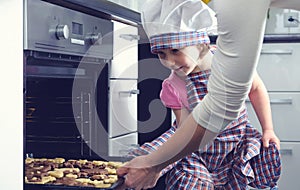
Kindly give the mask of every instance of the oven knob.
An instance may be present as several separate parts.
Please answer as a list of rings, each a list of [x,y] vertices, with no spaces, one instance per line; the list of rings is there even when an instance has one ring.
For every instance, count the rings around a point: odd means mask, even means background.
[[[102,44],[102,34],[100,33],[96,34],[87,34],[87,36],[85,38],[86,42],[91,45],[98,45]]]
[[[68,39],[69,37],[69,27],[66,25],[58,25],[56,28],[56,32],[55,32],[57,39]]]

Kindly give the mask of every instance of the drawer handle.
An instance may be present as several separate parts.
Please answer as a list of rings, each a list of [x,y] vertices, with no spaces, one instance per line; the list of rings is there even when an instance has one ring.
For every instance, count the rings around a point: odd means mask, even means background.
[[[272,104],[292,104],[292,99],[290,98],[286,99],[271,99],[270,102]]]
[[[138,40],[140,40],[140,36],[139,35],[127,34],[121,34],[119,37],[129,41]]]
[[[292,49],[286,50],[266,50],[262,49],[261,52],[261,54],[273,54],[288,55],[292,55],[293,51]]]
[[[131,89],[130,94],[139,94],[140,93],[139,89],[134,89],[136,90],[132,90]]]
[[[129,94],[130,97],[132,94],[140,94],[140,90],[138,89],[133,89],[135,90],[126,91],[122,91],[118,92],[121,94],[122,93]]]
[[[293,153],[292,149],[280,149],[280,154],[283,155],[292,155]]]

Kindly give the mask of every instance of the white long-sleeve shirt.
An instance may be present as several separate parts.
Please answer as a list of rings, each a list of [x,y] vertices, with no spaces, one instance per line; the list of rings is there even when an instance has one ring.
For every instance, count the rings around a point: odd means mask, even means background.
[[[218,25],[218,34],[217,45],[218,49],[214,57],[212,65],[212,73],[208,85],[208,89],[209,93],[205,96],[204,100],[194,109],[193,116],[198,124],[214,132],[219,132],[233,120],[237,118],[250,89],[252,81],[252,77],[257,65],[263,39],[265,27],[265,22],[268,9],[271,7],[300,10],[300,0],[250,0],[212,0],[217,15]]]

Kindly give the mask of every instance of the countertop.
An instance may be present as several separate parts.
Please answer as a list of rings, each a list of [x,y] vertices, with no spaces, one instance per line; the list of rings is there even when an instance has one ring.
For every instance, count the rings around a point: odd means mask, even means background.
[[[264,37],[264,43],[299,43],[300,41],[300,34],[266,34]]]
[[[300,43],[300,34],[265,34],[263,43]],[[213,44],[217,43],[216,42],[217,37],[215,34],[214,36],[210,36],[211,42]]]

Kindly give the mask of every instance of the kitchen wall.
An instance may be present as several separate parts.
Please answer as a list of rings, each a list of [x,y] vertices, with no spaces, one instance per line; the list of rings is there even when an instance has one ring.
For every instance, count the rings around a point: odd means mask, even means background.
[[[299,11],[288,9],[270,8],[268,14],[268,18],[267,18],[265,34],[300,34],[300,22],[299,24],[300,16],[300,11]],[[298,20],[298,24],[296,20],[294,23],[289,23],[287,20],[292,14],[293,18]],[[212,1],[207,5],[213,9],[214,9],[213,3]],[[291,25],[289,26],[286,25]]]
[[[298,11],[287,9],[283,9],[271,8],[269,11],[266,27],[265,33],[268,34],[293,34],[300,33],[300,26],[299,22],[300,16],[300,11]],[[296,20],[294,23],[288,23],[287,18],[288,20],[289,16],[293,16],[293,18],[298,19],[298,25]],[[289,24],[291,24],[291,27],[288,27]]]
[[[0,149],[1,153],[0,164],[1,171],[0,178],[0,189],[7,190],[5,189],[17,190],[22,189],[23,181],[23,174],[22,170],[23,166],[23,107],[23,69],[22,65],[23,61],[23,14],[23,1],[17,0],[2,0],[0,3],[0,18],[1,28],[0,33],[1,39],[0,54],[1,58],[0,81],[1,92],[0,95],[1,100],[0,119],[1,140]]]
[[[143,29],[140,26],[139,31],[140,36],[139,47],[139,69],[138,88],[140,92],[138,99],[138,109],[139,143],[140,144],[154,140],[158,136],[171,127],[171,110],[164,107],[160,100],[159,96],[163,80],[169,76],[170,70],[164,67],[160,62],[157,55],[150,53],[150,47],[148,39]]]
[[[145,4],[145,1],[139,0],[108,0],[108,1],[118,4],[127,8],[129,8],[137,12],[139,12],[143,4],[144,2]]]

